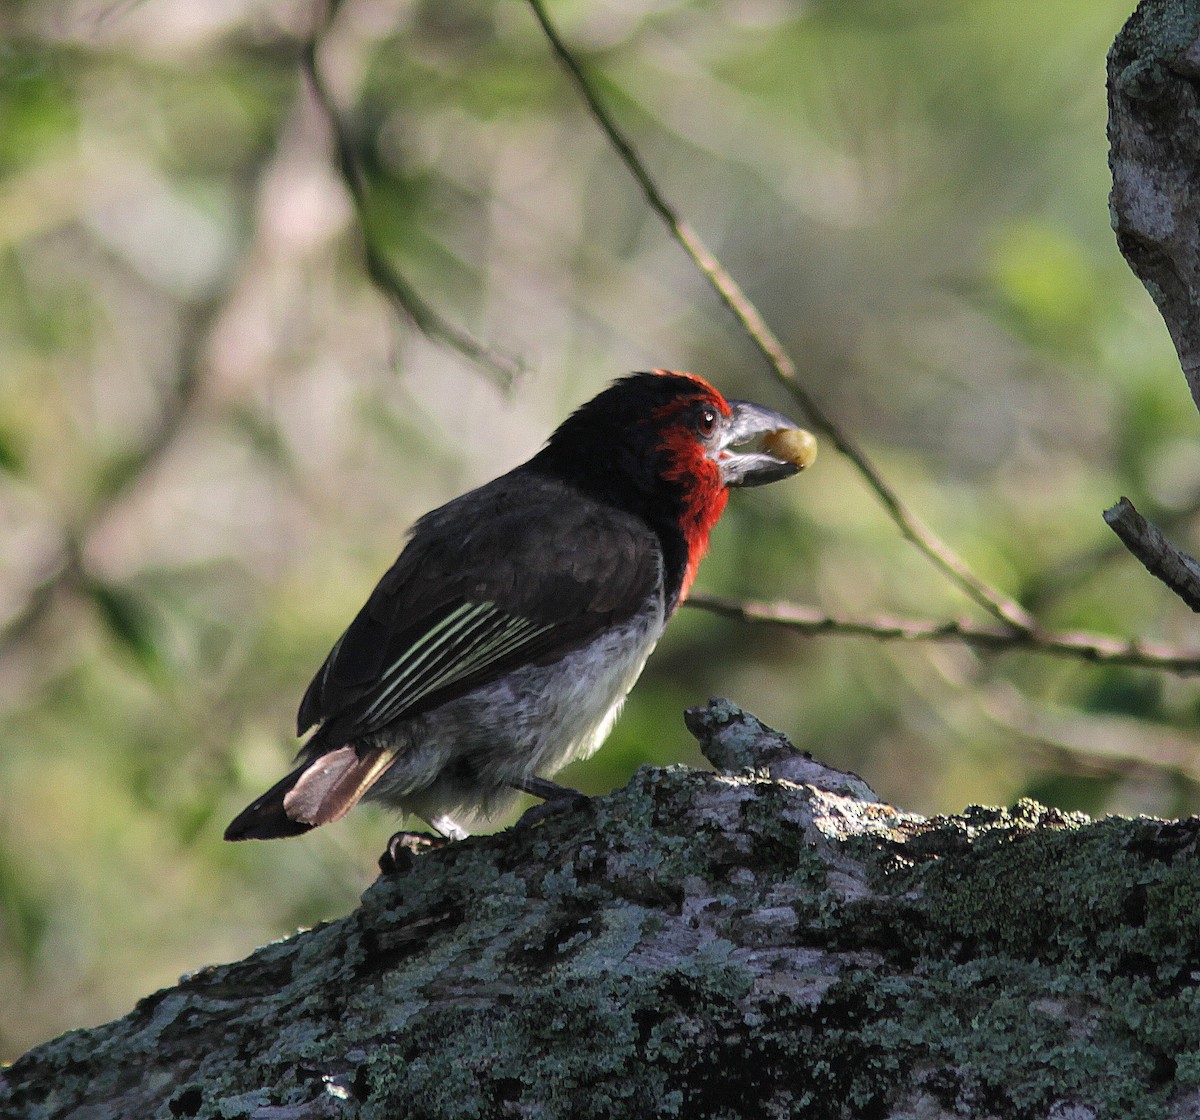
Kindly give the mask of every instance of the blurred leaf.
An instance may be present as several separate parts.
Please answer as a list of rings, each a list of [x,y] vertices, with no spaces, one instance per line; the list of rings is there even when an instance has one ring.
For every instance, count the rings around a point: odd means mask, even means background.
[[[260,160],[275,144],[282,110],[295,85],[294,60],[291,56],[275,58],[273,66],[261,56],[250,59],[234,55],[214,60],[210,70],[146,68],[136,76],[148,99],[152,99],[164,132],[164,146],[168,169],[181,175],[181,186],[199,179],[228,186],[231,172],[236,183],[248,161]],[[122,74],[113,73],[113,81],[128,81],[128,59],[121,59]]]
[[[216,819],[217,811],[223,806],[222,789],[218,789],[216,783],[211,783],[206,786],[202,786],[197,796],[191,798],[181,805],[173,806],[172,823],[176,838],[181,846],[188,847],[200,840]]]
[[[1164,683],[1161,675],[1142,671],[1115,669],[1100,669],[1092,678],[1081,705],[1084,710],[1130,716],[1153,720],[1161,719]]]
[[[505,58],[482,71],[463,87],[462,107],[481,121],[503,121],[510,124],[514,114],[535,110],[558,90],[557,77],[542,64],[539,58],[529,63]]]
[[[427,191],[432,184],[426,174],[408,175],[396,169],[375,164],[364,168],[367,187],[365,234],[379,251],[387,253],[394,252],[417,251],[426,244],[429,234],[424,218],[418,216],[426,201]]]
[[[272,417],[254,404],[246,403],[233,406],[229,413],[230,420],[235,430],[244,437],[254,452],[266,462],[278,467],[290,468],[295,465],[291,449],[279,427]]]
[[[1177,369],[1162,371],[1162,377],[1126,385],[1119,397],[1114,441],[1118,465],[1138,487],[1144,487],[1164,446],[1175,437],[1195,439],[1195,419],[1179,408],[1181,392],[1186,392]]]
[[[94,499],[102,503],[120,492],[134,480],[146,468],[146,456],[144,448],[137,446],[122,450],[108,456],[103,462],[96,466],[90,482]]]
[[[75,276],[31,276],[28,262],[14,249],[0,255],[0,327],[11,333],[39,354],[54,355],[90,339],[95,321],[95,292]]]
[[[79,125],[67,68],[62,65],[63,58],[39,45],[10,41],[0,44],[0,172],[26,166],[48,146],[70,136]]]
[[[16,433],[0,424],[0,471],[13,475],[20,474],[24,465],[24,457],[21,442]]]
[[[165,667],[160,649],[158,628],[149,605],[137,594],[125,587],[92,578],[86,584],[86,592],[94,604],[110,635],[138,661],[145,670],[159,672]]]
[[[1010,326],[1036,345],[1067,354],[1087,347],[1094,318],[1098,310],[1096,293],[1101,287],[1081,248],[1063,229],[1028,220],[1000,231],[992,247],[990,269],[1001,302],[1002,313]]]
[[[33,887],[23,869],[24,861],[14,860],[11,846],[0,840],[0,933],[25,967],[30,968],[37,957],[50,923],[50,901]]]

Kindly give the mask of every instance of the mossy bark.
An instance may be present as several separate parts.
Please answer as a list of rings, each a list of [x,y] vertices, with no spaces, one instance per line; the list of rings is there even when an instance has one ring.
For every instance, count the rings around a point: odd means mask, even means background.
[[[203,970],[144,1000],[122,1021],[70,1034],[33,1050],[2,1075],[0,1115],[31,1119],[163,1117],[260,1118],[694,1117],[1151,1119],[1200,1115],[1200,823],[1082,818],[1028,804],[928,820],[880,804],[858,778],[825,770],[725,701],[688,716],[719,773],[643,768],[623,790],[523,830],[469,840],[418,856],[370,887],[354,914],[261,949],[243,962]]]

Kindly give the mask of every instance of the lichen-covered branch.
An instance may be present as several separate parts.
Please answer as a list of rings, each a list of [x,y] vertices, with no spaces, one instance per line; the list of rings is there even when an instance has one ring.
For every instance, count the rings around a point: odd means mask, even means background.
[[[356,1117],[396,1120],[645,1116],[1063,1120],[1145,1120],[1192,1116],[1200,1089],[1200,1017],[1195,1016],[1195,946],[1200,935],[1200,882],[1194,872],[1200,823],[1084,819],[1023,803],[1010,811],[974,809],[955,817],[926,820],[882,804],[858,778],[826,770],[727,701],[717,701],[687,718],[719,773],[643,768],[624,790],[526,829],[462,842],[417,857],[373,886],[352,915],[260,950],[244,961],[201,971],[144,1000],[122,1021],[64,1036],[25,1055],[0,1076],[0,1116],[36,1120],[178,1117],[269,1120]]]

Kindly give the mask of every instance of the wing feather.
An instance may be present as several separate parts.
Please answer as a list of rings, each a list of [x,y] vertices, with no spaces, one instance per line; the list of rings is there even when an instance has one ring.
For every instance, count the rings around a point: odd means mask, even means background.
[[[628,619],[647,602],[661,578],[661,548],[653,531],[636,517],[578,495],[569,499],[540,476],[521,468],[432,512],[418,522],[408,544],[314,677],[298,712],[298,732],[320,723],[321,733],[309,741],[309,757],[376,733],[398,719],[431,709],[518,666],[549,661],[590,640],[603,628]]]
[[[431,630],[413,647],[389,667],[363,716],[372,731],[414,709],[423,699],[485,672],[492,664],[504,661],[550,629],[549,625],[538,626],[528,620],[509,615],[490,603],[465,603],[450,614],[458,623],[448,629],[442,623],[435,636]]]

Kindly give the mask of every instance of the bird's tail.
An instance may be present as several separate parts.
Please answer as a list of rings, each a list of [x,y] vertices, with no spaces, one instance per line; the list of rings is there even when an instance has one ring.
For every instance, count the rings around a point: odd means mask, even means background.
[[[253,802],[230,823],[224,834],[225,840],[270,839],[299,835],[315,827],[340,819],[359,801],[393,761],[395,752],[381,749],[371,749],[360,752],[351,745],[346,745],[304,762]]]

